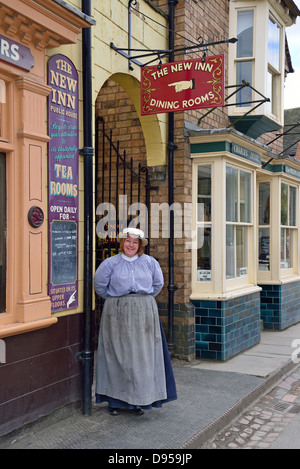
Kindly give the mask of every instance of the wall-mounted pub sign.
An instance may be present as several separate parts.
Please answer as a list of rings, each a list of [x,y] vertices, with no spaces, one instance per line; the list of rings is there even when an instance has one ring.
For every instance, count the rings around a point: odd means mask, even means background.
[[[224,73],[224,55],[213,56],[169,63],[153,66],[145,66],[141,68],[141,114],[143,115],[183,111],[195,109],[219,107],[224,106],[224,90],[225,86]]]
[[[48,130],[50,139],[48,148],[49,192],[49,290],[52,312],[74,308],[78,308],[78,210],[79,206],[78,195],[78,147],[79,143],[78,102],[78,75],[75,66],[67,57],[60,54],[51,57],[48,62],[48,83],[52,88],[48,101]]]

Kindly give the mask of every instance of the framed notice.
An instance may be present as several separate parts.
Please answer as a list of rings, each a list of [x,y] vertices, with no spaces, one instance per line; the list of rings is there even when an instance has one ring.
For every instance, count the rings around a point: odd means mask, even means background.
[[[48,83],[52,88],[48,101],[48,131],[50,139],[48,150],[48,163],[49,239],[49,291],[52,313],[78,307],[78,210],[79,206],[78,195],[78,147],[79,143],[78,102],[78,75],[75,67],[68,57],[59,54],[51,57],[48,62]]]
[[[177,62],[172,62],[155,66],[147,66],[141,67],[141,114],[145,115],[205,108],[212,108],[224,106],[225,93],[224,66],[224,55],[205,57]]]

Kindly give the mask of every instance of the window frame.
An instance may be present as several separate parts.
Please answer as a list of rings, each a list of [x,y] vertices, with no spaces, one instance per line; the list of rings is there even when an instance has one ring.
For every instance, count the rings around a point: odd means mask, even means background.
[[[280,90],[281,86],[282,66],[283,42],[283,25],[279,22],[271,11],[269,11],[268,26],[268,39],[267,66],[266,95],[271,101],[266,104],[266,112],[272,116],[278,118],[280,114],[280,109],[282,97],[282,94]],[[278,27],[279,31],[279,41],[278,64],[278,68],[276,68],[275,64],[271,63],[269,53],[269,32],[270,22],[274,23]]]
[[[227,220],[227,211],[226,209],[225,222],[225,242],[226,246],[225,253],[225,275],[226,285],[228,289],[236,288],[238,286],[250,284],[251,272],[251,249],[254,224],[253,214],[254,198],[253,188],[254,186],[254,173],[249,169],[235,164],[229,161],[226,161],[225,168],[225,174],[226,208],[227,206],[227,168],[232,168],[237,171],[238,176],[237,199],[237,218],[234,220]],[[250,194],[249,198],[251,206],[250,207],[250,221],[245,221],[241,220],[241,209],[242,205],[241,192],[241,173],[245,172],[250,175]],[[239,248],[237,242],[237,233],[241,228],[245,228],[245,235],[247,238],[247,248],[243,255],[247,257],[247,265],[243,267],[247,269],[247,273],[243,275],[240,269],[240,275],[238,275],[238,252]],[[228,253],[227,234],[229,226],[233,226],[234,240],[233,246],[234,250],[233,256],[234,266],[234,274],[232,277],[228,277],[227,273],[228,265]]]
[[[212,162],[206,164],[202,163],[197,165],[197,189],[196,220],[196,230],[197,248],[196,275],[197,283],[207,283],[213,281],[212,267],[213,263],[213,258],[214,254],[212,248],[210,251],[210,269],[198,269],[198,259],[199,249],[201,249],[206,240],[205,237],[205,230],[208,229],[210,230],[210,244],[212,247],[213,231],[213,177],[212,175],[213,171],[213,167]],[[205,194],[199,195],[198,189],[199,189],[199,167],[206,168],[210,167],[210,219],[205,219],[205,210],[199,209],[199,197],[209,196]],[[203,239],[201,235],[199,238],[199,230],[203,230]],[[199,212],[203,216],[203,220],[199,220]],[[201,246],[198,250],[198,244],[201,244]],[[199,278],[202,274],[202,280]]]
[[[197,254],[192,250],[192,291],[191,298],[195,299],[211,297],[227,297],[239,292],[240,289],[252,291],[253,288],[257,288],[256,283],[256,272],[254,234],[254,213],[256,213],[256,188],[254,175],[258,164],[246,160],[242,160],[230,153],[213,153],[209,154],[193,154],[193,214],[192,229],[195,236],[195,250],[197,246],[197,221],[198,169],[199,165],[211,165],[211,212],[212,216],[211,221],[212,232],[211,239],[211,278],[204,281],[197,280]],[[250,174],[250,178],[251,223],[246,223],[248,231],[248,270],[247,275],[238,278],[230,279],[226,279],[226,202],[225,198],[226,188],[226,165],[233,166]]]
[[[254,100],[260,99],[259,94],[268,97],[268,75],[270,70],[276,82],[277,91],[274,90],[273,102],[274,106],[273,112],[271,112],[270,103],[266,102],[255,108],[255,104],[249,104],[249,106],[238,106],[235,93],[229,99],[231,117],[238,117],[251,110],[251,115],[262,115],[279,125],[283,125],[284,119],[283,99],[284,91],[284,78],[285,69],[284,65],[285,51],[284,43],[285,29],[290,24],[286,12],[280,13],[272,4],[271,0],[265,0],[264,2],[254,1],[246,1],[237,0],[229,4],[229,37],[237,37],[237,33],[238,11],[254,9],[253,40],[253,57],[241,58],[237,58],[237,44],[233,44],[229,46],[229,85],[237,85],[236,80],[237,74],[236,69],[238,61],[249,60],[253,60],[252,71],[252,86],[258,93],[252,92],[252,96]],[[276,71],[268,61],[268,39],[269,17],[280,27],[281,35],[280,54],[280,70]]]
[[[272,187],[272,183],[271,179],[263,179],[257,181],[257,198],[258,202],[257,219],[257,231],[258,229],[257,238],[258,253],[257,260],[257,268],[259,276],[265,276],[270,277],[272,269],[272,261],[273,261],[271,253],[272,251],[272,215],[273,203],[271,195]],[[268,219],[265,221],[261,221],[260,215],[261,211],[260,188],[260,184],[268,184],[269,186],[268,197],[265,205],[269,204],[268,211]],[[263,252],[269,256],[265,263],[260,262],[260,256],[262,252],[260,246],[260,232],[263,230],[268,230],[268,235],[269,241],[268,252]],[[265,269],[259,267],[265,264],[268,263],[268,267]],[[267,210],[267,207],[264,208]]]
[[[297,185],[292,183],[282,178],[281,177],[280,184],[280,223],[279,227],[280,233],[279,232],[280,248],[280,276],[283,277],[293,275],[298,272],[298,245],[299,221],[299,217],[297,212],[299,208],[299,189]],[[287,267],[286,265],[282,267],[282,233],[284,229],[284,239],[286,240],[288,232],[292,233],[292,254],[291,259],[293,264]],[[284,185],[288,187],[288,204],[287,209],[288,223],[286,224],[282,223],[282,186]],[[294,225],[290,223],[290,212],[291,188],[295,189],[295,201],[296,205],[295,210],[295,223]],[[286,260],[287,245],[285,241],[284,246],[284,260]]]
[[[253,83],[253,80],[255,76],[255,15],[255,8],[251,7],[246,7],[244,8],[238,8],[236,11],[236,37],[239,35],[237,34],[238,28],[238,17],[240,12],[252,11],[253,15],[252,19],[253,21],[252,30],[253,28],[252,37],[252,55],[246,56],[238,57],[238,47],[236,47],[236,51],[234,60],[235,80],[235,85],[240,85],[242,80],[238,81],[238,68],[239,64],[247,63],[251,63],[251,78],[249,82],[252,87]],[[235,102],[236,108],[240,109],[247,107],[247,108],[251,107],[251,104],[240,104],[238,101],[239,97],[241,97],[240,101],[243,102],[251,101],[253,94],[251,88],[244,88],[236,94],[235,97]],[[245,94],[249,95],[244,99]]]

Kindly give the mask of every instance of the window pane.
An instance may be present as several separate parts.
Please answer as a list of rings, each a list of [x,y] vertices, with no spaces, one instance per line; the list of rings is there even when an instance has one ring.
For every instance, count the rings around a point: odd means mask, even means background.
[[[232,225],[227,225],[226,228],[226,277],[227,279],[234,278],[235,276],[235,272],[234,251],[234,226]]]
[[[251,85],[252,85],[252,61],[245,61],[241,62],[236,62],[236,79],[237,85],[242,84],[243,79]],[[246,86],[240,90],[236,95],[237,96],[236,100],[236,104],[241,107],[246,106],[250,106],[250,102],[252,101],[252,89]]]
[[[0,313],[6,311],[6,163],[5,154],[0,153]]]
[[[197,281],[211,281],[211,226],[205,226],[203,227],[198,227],[198,231],[197,236],[198,236],[198,240],[202,240],[199,247],[197,251]]]
[[[259,225],[269,225],[270,223],[270,184],[269,182],[259,183]]]
[[[237,40],[238,38],[237,47],[237,58],[246,57],[253,57],[253,10],[245,10],[243,11],[238,11],[237,22]]]
[[[281,225],[288,225],[288,185],[283,183],[281,185]]]
[[[287,228],[282,228],[281,231],[281,268],[286,269],[284,268],[289,268],[293,267],[293,232],[294,230]]]
[[[238,170],[227,166],[226,171],[226,221],[238,221]]]
[[[290,187],[290,191],[289,216],[289,225],[292,226],[296,226],[296,188],[294,187]]]
[[[211,221],[211,166],[198,166],[198,208],[199,204],[203,204],[198,211],[197,217],[197,221],[203,222],[204,221]]]
[[[285,268],[285,229],[283,228],[281,228],[281,268]]]
[[[259,270],[270,270],[270,232],[269,228],[260,228],[259,231]]]
[[[293,230],[291,229],[286,229],[285,250],[286,248],[286,268],[290,268],[293,267]]]
[[[273,76],[271,72],[269,70],[267,73],[267,93],[266,97],[270,99],[270,101],[268,102],[266,102],[266,109],[268,113],[272,113],[272,106],[273,88]]]
[[[279,71],[280,67],[279,61],[280,55],[280,28],[276,22],[270,18],[269,17],[268,39],[268,60],[269,64],[270,64]]]
[[[248,274],[248,227],[244,226],[236,226],[236,261],[237,277],[244,276]]]
[[[251,221],[251,174],[247,172],[241,171],[240,174],[240,221],[243,222],[250,223]]]

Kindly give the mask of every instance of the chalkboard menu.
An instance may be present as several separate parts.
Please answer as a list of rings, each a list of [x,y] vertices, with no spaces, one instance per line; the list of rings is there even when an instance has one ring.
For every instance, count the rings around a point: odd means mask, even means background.
[[[79,208],[78,193],[78,147],[79,143],[78,106],[78,75],[74,64],[64,55],[58,54],[51,57],[48,62],[48,83],[52,88],[48,102],[48,130],[50,139],[48,147],[48,181],[49,191],[48,195],[49,231],[49,293],[51,300],[51,311],[55,312],[78,307],[78,212]]]
[[[58,285],[74,283],[77,278],[77,225],[75,222],[67,221],[53,221],[51,225],[51,281],[52,285]]]

